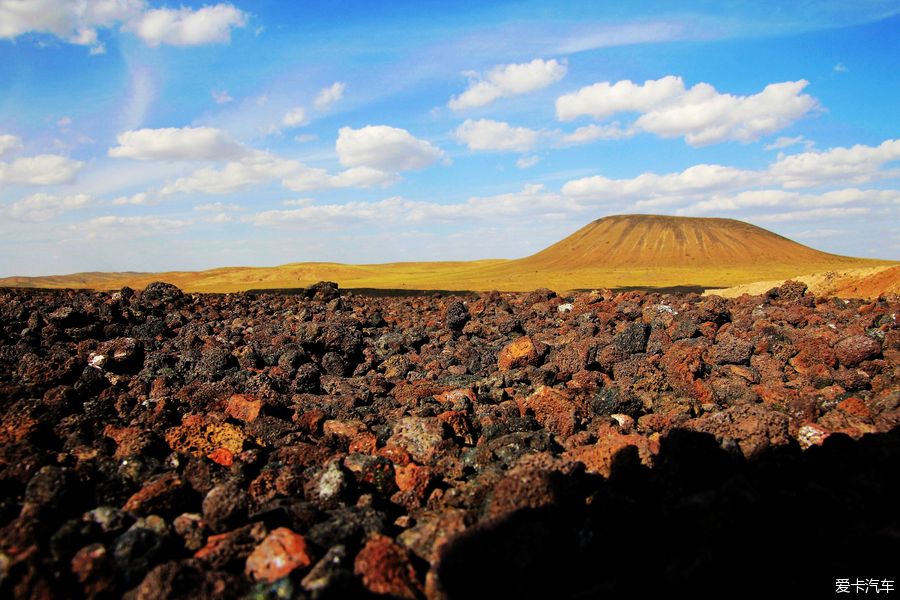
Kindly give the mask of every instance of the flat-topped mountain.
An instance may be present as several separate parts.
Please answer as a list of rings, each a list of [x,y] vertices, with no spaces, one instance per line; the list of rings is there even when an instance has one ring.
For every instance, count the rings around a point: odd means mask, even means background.
[[[293,263],[272,267],[225,267],[197,272],[135,273],[87,273],[42,277],[12,277],[0,280],[0,286],[26,287],[116,289],[126,285],[138,289],[153,281],[165,281],[191,292],[229,292],[253,289],[298,288],[321,280],[335,281],[343,288],[366,288],[423,290],[522,291],[545,287],[561,290],[632,287],[651,288],[679,287],[700,288],[721,288],[761,281],[786,279],[805,274],[891,265],[896,262],[843,257],[818,251],[756,226],[732,219],[676,217],[651,215],[622,215],[600,218],[538,253],[520,259],[443,262],[420,262],[354,265],[331,263]]]
[[[847,258],[820,252],[759,227],[734,219],[681,217],[650,215],[615,215],[596,220],[562,240],[531,256],[515,262],[520,265],[544,269],[567,269],[613,267],[629,267],[646,268],[702,266],[707,267],[732,267],[790,261],[803,264],[828,262],[834,260],[846,262]]]

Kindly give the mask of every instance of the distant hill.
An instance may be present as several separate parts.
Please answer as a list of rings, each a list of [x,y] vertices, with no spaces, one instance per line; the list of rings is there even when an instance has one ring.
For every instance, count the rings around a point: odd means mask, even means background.
[[[202,272],[137,273],[86,273],[46,277],[14,277],[0,280],[0,286],[113,289],[127,285],[138,289],[155,280],[168,281],[187,291],[226,292],[252,289],[301,287],[322,280],[336,281],[344,288],[523,291],[543,287],[560,290],[631,287],[652,288],[685,287],[696,288],[722,288],[760,281],[781,280],[804,274],[891,265],[896,262],[845,257],[818,251],[748,223],[730,219],[677,217],[648,215],[617,215],[598,219],[538,253],[520,259],[459,262],[429,262],[352,265],[333,263],[295,263],[274,267],[224,267]]]
[[[754,266],[762,263],[783,262],[800,263],[845,262],[847,257],[826,254],[795,242],[764,229],[738,220],[717,218],[698,218],[644,215],[616,215],[596,220],[557,243],[531,256],[514,262],[516,266],[553,270],[561,268],[566,269],[623,267],[647,268],[724,267]]]

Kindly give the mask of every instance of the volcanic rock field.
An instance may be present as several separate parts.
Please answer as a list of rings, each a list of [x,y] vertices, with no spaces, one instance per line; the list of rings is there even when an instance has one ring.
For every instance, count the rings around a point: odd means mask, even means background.
[[[764,294],[728,300],[691,294],[595,291],[563,298],[546,289],[525,293],[374,297],[342,293],[334,284],[320,283],[293,294],[188,294],[162,282],[114,293],[5,289],[0,297],[0,596],[22,598],[600,598],[671,594],[729,597],[768,592],[831,595],[837,578],[897,579],[900,549],[900,300],[816,298],[801,283],[789,282]]]

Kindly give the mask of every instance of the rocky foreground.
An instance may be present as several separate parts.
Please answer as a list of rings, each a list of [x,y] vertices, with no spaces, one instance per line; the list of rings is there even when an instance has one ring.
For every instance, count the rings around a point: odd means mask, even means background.
[[[0,290],[0,597],[43,598],[331,598],[622,597],[666,592],[727,597],[757,591],[833,594],[836,579],[897,579],[900,549],[900,300],[852,301],[815,298],[791,281],[762,295],[737,298],[598,292],[562,299],[549,291],[452,297],[373,298],[341,295],[333,284],[317,284],[299,295],[186,295],[166,283],[114,294]]]

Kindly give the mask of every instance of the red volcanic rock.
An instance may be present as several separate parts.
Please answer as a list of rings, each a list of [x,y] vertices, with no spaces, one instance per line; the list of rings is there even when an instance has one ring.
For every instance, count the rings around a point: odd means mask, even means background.
[[[123,510],[143,515],[148,515],[154,513],[170,512],[177,509],[180,501],[186,490],[185,483],[177,473],[169,472],[148,480],[141,489],[130,497],[123,506]]]
[[[538,423],[549,431],[563,438],[570,436],[574,433],[577,423],[577,411],[576,406],[567,393],[543,385],[533,395],[517,400],[521,416],[533,414]]]
[[[835,354],[840,363],[848,367],[854,367],[866,360],[877,357],[881,352],[881,345],[875,340],[869,337],[862,335],[854,335],[846,338],[837,343],[834,348]]]
[[[256,581],[272,582],[286,576],[295,570],[309,567],[313,562],[304,537],[284,527],[279,527],[270,532],[248,557],[246,563],[246,573]]]
[[[717,412],[709,413],[686,424],[693,429],[712,434],[724,445],[735,444],[746,457],[750,458],[758,455],[771,446],[789,443],[788,418],[782,413],[762,405],[742,404]]]
[[[444,445],[444,427],[440,420],[434,418],[406,417],[398,420],[394,427],[394,433],[386,444],[397,446],[407,451],[413,460],[422,464],[429,464],[433,462]]]
[[[428,467],[418,465],[411,463],[404,466],[398,466],[394,468],[396,484],[401,492],[409,492],[420,501],[424,500],[427,491],[434,477],[432,469]]]
[[[254,421],[259,415],[262,405],[262,401],[254,396],[242,394],[235,394],[230,397],[226,405],[225,412],[230,416],[241,421],[249,423]]]
[[[630,447],[634,447],[641,463],[649,466],[653,464],[653,456],[659,452],[659,444],[657,440],[636,434],[621,434],[617,432],[607,430],[602,433],[595,444],[573,449],[563,455],[566,459],[583,463],[588,471],[608,477],[611,475],[614,459],[620,452],[625,451]]]
[[[501,371],[506,371],[531,365],[531,366],[539,365],[543,356],[546,351],[546,345],[540,342],[536,342],[529,336],[522,336],[503,347],[498,356],[498,366]]]
[[[348,293],[326,283],[295,293],[184,294],[169,285],[152,285],[143,293],[0,289],[0,505],[0,597],[356,597],[364,593],[413,598],[627,596],[639,580],[649,590],[693,590],[698,596],[719,593],[734,581],[791,584],[797,572],[846,570],[846,547],[877,548],[900,500],[890,475],[896,472],[900,398],[900,303],[892,297],[866,302],[814,297],[795,284],[731,300],[688,293],[598,291],[559,297],[551,292],[379,297]],[[771,544],[785,534],[803,544]],[[788,584],[784,593],[803,596]]]
[[[685,341],[674,342],[660,359],[660,367],[667,379],[669,386],[677,392],[695,399],[702,403],[712,402],[713,396],[711,389],[700,377],[703,365],[703,350],[701,345]]]
[[[411,600],[423,597],[424,590],[411,563],[408,551],[386,536],[376,535],[371,537],[357,555],[354,562],[354,572],[361,577],[363,585],[372,593]]]

